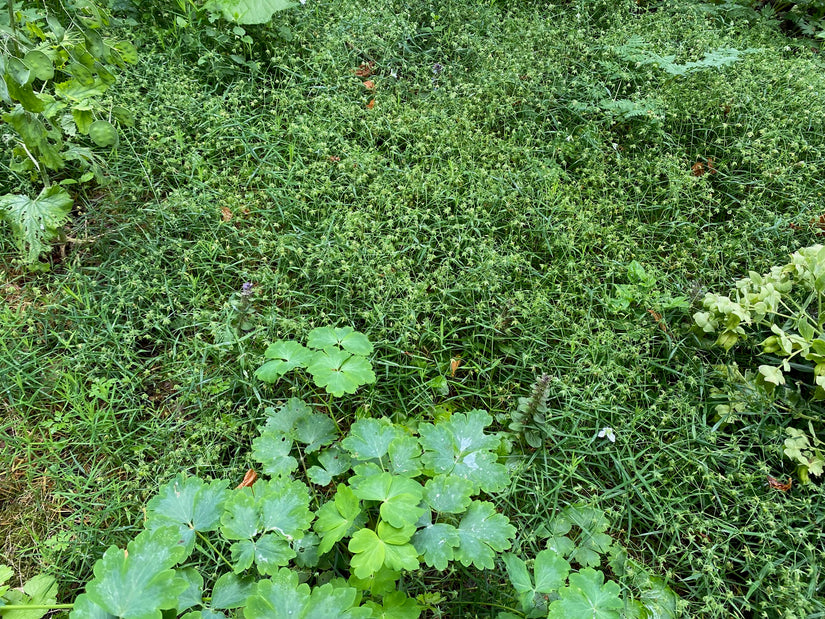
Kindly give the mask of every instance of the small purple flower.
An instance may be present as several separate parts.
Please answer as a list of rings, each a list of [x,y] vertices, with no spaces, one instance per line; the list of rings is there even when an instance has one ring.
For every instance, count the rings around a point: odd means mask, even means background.
[[[436,75],[440,74],[443,71],[444,67],[443,65],[437,62],[436,63],[432,65],[432,72]]]
[[[244,282],[242,286],[241,295],[245,297],[252,295],[254,283],[250,282]]]

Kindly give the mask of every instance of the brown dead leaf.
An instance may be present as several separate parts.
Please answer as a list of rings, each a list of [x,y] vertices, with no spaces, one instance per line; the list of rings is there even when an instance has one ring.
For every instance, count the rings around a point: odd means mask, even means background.
[[[375,65],[374,61],[368,61],[370,62],[363,63],[356,69],[354,71],[355,75],[359,77],[365,78],[369,77],[373,74]]]
[[[792,486],[792,480],[789,476],[787,483],[783,483],[771,476],[769,474],[767,477],[768,485],[772,488],[779,490],[783,492],[787,492]]]
[[[373,108],[375,105],[375,100],[373,99],[366,104],[366,108],[369,109],[373,109]]]
[[[243,479],[240,484],[235,488],[238,489],[246,487],[250,487],[254,484],[257,479],[257,473],[253,469],[249,469],[246,473]]]
[[[370,80],[367,80],[363,82],[364,87],[368,90],[373,90],[375,89],[375,85],[374,81]]]
[[[455,377],[457,371],[461,364],[461,358],[462,357],[458,356],[450,359],[450,373],[451,377]]]
[[[223,222],[228,222],[232,219],[233,215],[232,211],[227,207],[226,206],[221,206],[220,208]]]

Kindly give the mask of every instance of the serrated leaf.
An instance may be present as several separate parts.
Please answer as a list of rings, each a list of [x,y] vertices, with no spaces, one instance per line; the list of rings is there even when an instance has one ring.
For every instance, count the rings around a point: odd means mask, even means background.
[[[318,549],[320,541],[319,536],[313,533],[308,533],[301,538],[297,539],[292,542],[292,547],[296,554],[295,562],[298,567],[314,567],[318,564],[319,558],[319,553]]]
[[[381,597],[395,590],[400,576],[400,572],[383,567],[379,570],[368,577],[363,579],[359,578],[353,574],[349,575],[348,583],[360,591],[369,591],[373,597]]]
[[[252,539],[260,533],[259,518],[259,506],[251,487],[243,487],[232,492],[224,504],[224,512],[221,518],[221,531],[228,540],[237,540]]]
[[[535,591],[542,593],[552,593],[556,591],[564,585],[566,581],[571,568],[568,562],[556,552],[552,550],[543,550],[538,553],[534,562],[535,584]]]
[[[548,619],[569,619],[575,617],[598,619],[617,619],[621,617],[620,611],[624,606],[619,585],[612,581],[604,582],[604,574],[591,568],[585,568],[576,573],[572,573],[569,578],[569,585],[559,590],[559,599],[550,604],[549,609]]]
[[[436,425],[424,424],[420,427],[420,442],[425,451],[422,457],[423,464],[435,473],[451,474],[470,480],[476,487],[488,492],[496,492],[502,490],[510,482],[506,467],[496,462],[498,457],[495,451],[499,445],[499,439],[484,433],[484,428],[492,422],[492,417],[483,411],[473,410],[466,414],[456,413],[449,420]]]
[[[279,340],[270,345],[264,353],[265,358],[269,359],[255,373],[256,378],[271,383],[275,382],[288,372],[297,367],[305,367],[312,359],[313,353],[298,342]]]
[[[409,477],[415,477],[421,473],[421,464],[420,457],[422,452],[418,440],[414,437],[407,435],[402,435],[392,441],[389,446],[388,451],[392,473]]]
[[[177,571],[178,575],[187,583],[187,588],[178,596],[178,600],[175,607],[178,612],[185,610],[193,606],[202,604],[203,584],[203,579],[199,572],[193,567],[188,567]]]
[[[336,397],[340,397],[346,393],[354,394],[361,385],[375,383],[376,377],[368,360],[363,357],[337,349],[328,349],[315,354],[307,369],[312,376],[315,384],[319,387],[323,387],[329,393]]]
[[[361,479],[353,487],[356,496],[362,500],[381,501],[380,514],[383,519],[393,526],[400,528],[406,525],[414,523],[424,513],[424,508],[419,507],[423,494],[423,489],[419,483],[411,479],[386,472]]]
[[[588,506],[570,505],[562,513],[562,517],[582,530],[575,543],[575,548],[570,554],[570,558],[581,565],[595,567],[601,563],[600,555],[607,553],[612,543],[612,538],[603,532],[609,527],[609,522],[602,511]]]
[[[307,605],[302,616],[308,618],[329,619],[335,618],[348,619],[353,619],[357,617],[372,617],[368,608],[352,608],[359,598],[357,589],[346,586],[335,586],[328,582],[312,591]]]
[[[303,400],[293,397],[288,400],[277,410],[270,407],[266,409],[267,419],[265,426],[266,429],[294,438],[294,430],[297,423],[300,419],[310,416],[313,410]]]
[[[515,589],[519,594],[529,593],[532,595],[534,588],[532,581],[525,562],[514,554],[510,553],[503,553],[502,558],[504,563],[511,583]]]
[[[273,430],[264,429],[260,436],[253,440],[253,447],[252,458],[262,464],[262,470],[267,474],[275,476],[287,476],[298,467],[298,461],[290,455],[293,443],[291,439]]]
[[[364,605],[372,611],[371,617],[375,619],[417,619],[420,615],[422,609],[414,599],[410,598],[403,592],[399,591],[395,591],[384,597],[381,604],[369,601]]]
[[[311,482],[317,485],[326,486],[331,482],[332,478],[344,473],[350,469],[351,461],[350,456],[345,452],[336,446],[333,446],[321,452],[318,457],[319,466],[313,466],[308,469],[307,474]]]
[[[445,523],[428,524],[417,531],[412,538],[412,543],[427,565],[441,571],[445,570],[454,557],[454,549],[460,545],[460,537],[455,527]]]
[[[227,480],[217,480],[208,484],[196,477],[187,478],[179,473],[174,479],[161,487],[157,495],[150,500],[147,506],[147,528],[155,529],[161,526],[168,526],[173,523],[179,526],[180,534],[186,543],[187,553],[191,552],[194,542],[195,531],[215,531],[219,525],[224,503],[228,495]]]
[[[263,531],[275,531],[287,540],[302,538],[308,529],[313,517],[312,513],[309,509],[310,498],[307,486],[299,481],[292,481],[281,479],[273,479],[267,482],[255,484],[255,491],[261,506],[261,517],[260,522]]]
[[[287,541],[286,541],[279,535],[272,533],[268,533],[255,540],[254,545],[254,562],[258,570],[261,574],[272,575],[280,567],[287,565],[290,560],[294,558],[296,554]]]
[[[388,452],[390,444],[401,435],[401,431],[385,419],[366,418],[356,421],[351,427],[348,436],[341,441],[341,445],[350,452],[354,458],[362,461],[383,458]]]
[[[241,607],[245,605],[247,598],[251,595],[255,588],[255,580],[251,577],[240,577],[233,573],[229,572],[220,576],[213,587],[211,601],[211,607],[215,609],[232,609]]]
[[[212,0],[204,7],[210,10],[220,12],[225,20],[242,25],[263,24],[269,22],[275,12],[294,7],[295,3],[285,0]]]
[[[516,530],[502,514],[496,513],[493,504],[488,502],[473,501],[459,524],[458,531],[461,543],[455,552],[455,556],[466,568],[473,564],[479,569],[492,569],[494,565],[494,558],[496,553],[506,550],[510,547],[511,541],[515,536]]]
[[[373,352],[373,346],[365,335],[356,331],[351,327],[336,328],[326,327],[320,327],[312,330],[308,335],[307,346],[317,350],[321,350],[333,347],[340,347],[349,352],[355,355],[367,356]]]
[[[247,619],[294,619],[300,616],[310,598],[310,587],[306,584],[299,584],[298,574],[286,568],[282,568],[269,579],[259,581],[254,595],[249,598],[243,615]]]
[[[469,480],[452,475],[440,474],[425,482],[424,501],[435,511],[441,513],[452,513],[456,514],[463,513],[469,506],[474,489],[473,483]]]
[[[42,190],[39,196],[33,201],[28,196],[8,194],[0,197],[0,213],[11,227],[16,245],[25,255],[27,263],[35,263],[40,255],[48,249],[46,243],[57,237],[72,207],[73,201],[70,195],[56,184]]]
[[[144,531],[128,544],[126,552],[112,545],[94,565],[95,578],[87,584],[86,592],[90,600],[108,613],[127,619],[161,619],[161,609],[174,608],[180,595],[189,585],[171,568],[185,556],[185,549],[176,528],[160,528],[154,532]]]
[[[375,531],[365,528],[356,532],[349,541],[348,548],[353,554],[351,561],[351,567],[355,575],[360,578],[365,578],[377,571],[383,566],[393,570],[412,570],[418,567],[418,553],[412,544],[408,543],[415,530],[414,525],[397,528],[381,521]]]
[[[318,450],[323,446],[332,443],[338,436],[338,431],[334,421],[329,416],[313,412],[310,416],[299,419],[296,423],[295,428],[295,436],[298,441],[305,444],[304,453],[312,453]]]
[[[325,503],[317,512],[317,518],[314,524],[314,529],[322,538],[319,548],[320,554],[324,554],[330,550],[334,544],[344,538],[356,523],[361,513],[360,502],[351,489],[345,485],[339,485],[333,501]]]

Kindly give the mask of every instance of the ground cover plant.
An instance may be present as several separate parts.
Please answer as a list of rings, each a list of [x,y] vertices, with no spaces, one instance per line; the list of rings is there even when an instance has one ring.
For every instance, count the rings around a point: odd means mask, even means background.
[[[1,230],[0,377],[0,521],[3,525],[0,598],[68,606],[84,593],[97,605],[95,562],[116,563],[130,543],[149,548],[168,532],[141,533],[176,480],[235,488],[252,468],[275,493],[278,467],[295,463],[310,493],[314,523],[339,489],[358,486],[319,450],[281,452],[279,466],[258,459],[279,449],[268,414],[296,398],[330,423],[346,453],[345,437],[369,419],[401,430],[413,442],[482,410],[508,482],[472,495],[515,527],[483,571],[456,559],[433,567],[407,547],[396,586],[426,616],[546,616],[598,581],[609,613],[644,616],[630,604],[670,590],[685,617],[804,617],[822,614],[823,503],[820,476],[799,474],[800,457],[815,461],[822,411],[813,395],[814,375],[792,365],[780,394],[752,388],[747,373],[781,366],[782,356],[740,343],[727,352],[695,331],[694,314],[706,312],[705,294],[726,295],[736,281],[789,263],[791,253],[818,241],[825,145],[822,61],[813,41],[791,37],[769,16],[727,10],[727,5],[668,2],[481,3],[453,0],[434,7],[404,0],[306,2],[258,24],[238,23],[192,2],[113,2],[114,37],[134,43],[138,56],[97,99],[101,110],[129,109],[135,125],[118,127],[118,148],[101,152],[101,181],[69,185],[75,202],[63,225],[66,237],[38,260],[50,270],[35,272],[21,256],[8,223]],[[349,610],[388,601],[340,581],[370,566],[365,547],[394,545],[377,532],[388,498],[359,498],[372,520],[358,537],[335,542],[325,571]],[[13,128],[3,124],[1,194],[36,195],[37,170],[15,171]],[[326,583],[258,573],[254,553],[247,577],[287,583],[308,605]],[[228,567],[204,541],[198,551],[215,560],[199,585],[211,597]],[[340,335],[324,369],[314,364],[318,328]],[[343,338],[357,330],[374,348],[347,351]],[[354,376],[339,376],[346,353],[361,358]],[[203,597],[190,609],[237,613]],[[173,550],[163,570],[193,570]],[[463,514],[448,514],[438,523],[460,528]],[[776,328],[805,336],[780,315]],[[553,564],[564,577],[545,587]],[[433,477],[424,470],[414,483],[425,487]],[[813,325],[819,311],[801,299]],[[245,541],[230,531],[227,548]]]

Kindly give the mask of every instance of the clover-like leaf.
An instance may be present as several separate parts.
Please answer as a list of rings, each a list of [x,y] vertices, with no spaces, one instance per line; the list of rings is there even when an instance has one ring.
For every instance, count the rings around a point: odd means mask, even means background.
[[[400,572],[383,567],[364,579],[359,578],[353,574],[349,576],[348,583],[360,591],[369,591],[372,597],[381,597],[386,595],[391,592],[396,590],[398,580],[400,576]]]
[[[504,551],[510,547],[511,541],[515,536],[516,530],[504,515],[496,513],[493,504],[488,502],[473,501],[459,524],[458,531],[461,543],[455,552],[455,558],[467,567],[474,565],[479,569],[493,569],[495,553]]]
[[[449,420],[436,425],[424,424],[420,427],[420,442],[425,451],[422,457],[423,464],[435,473],[452,474],[470,480],[476,487],[488,492],[500,491],[508,484],[509,478],[506,468],[497,462],[498,457],[495,451],[499,445],[499,439],[484,433],[484,428],[493,421],[489,414],[479,410],[473,410],[466,414],[456,413]]]
[[[128,544],[126,552],[112,545],[94,565],[95,578],[87,584],[86,593],[92,602],[108,613],[127,619],[161,619],[161,610],[175,608],[180,594],[188,588],[188,582],[179,576],[172,567],[185,557],[186,553],[183,542],[176,527],[166,527],[151,531],[144,531]]]
[[[323,350],[332,347],[339,347],[355,355],[367,356],[373,352],[373,346],[365,335],[356,331],[351,327],[336,328],[326,327],[320,327],[312,330],[308,335],[307,346],[317,350]]]
[[[381,501],[380,514],[383,519],[393,526],[399,528],[412,524],[423,514],[425,508],[419,507],[423,494],[423,488],[419,483],[406,477],[395,476],[387,472],[361,479],[353,489],[357,497],[363,500]]]
[[[305,367],[312,360],[314,353],[295,341],[289,341],[279,340],[270,345],[264,353],[265,358],[269,359],[255,372],[255,377],[265,382],[272,383],[277,381],[288,372],[297,367]]]
[[[195,530],[205,532],[216,530],[219,526],[224,502],[228,494],[227,486],[228,482],[224,480],[216,480],[208,484],[196,477],[188,478],[179,473],[174,479],[161,487],[157,495],[150,500],[147,506],[147,528],[152,531],[162,526],[178,525],[181,537],[185,540],[188,555],[194,547]]]
[[[568,619],[572,617],[599,619],[619,619],[624,603],[621,597],[621,591],[617,583],[610,581],[604,584],[604,574],[591,568],[585,568],[569,576],[569,585],[559,590],[559,599],[550,604],[549,609],[548,619]]]
[[[251,595],[255,588],[255,580],[251,577],[241,577],[231,572],[219,576],[212,589],[211,604],[212,609],[232,609],[241,607],[245,605],[247,598]]]
[[[351,465],[351,460],[348,454],[336,446],[333,446],[321,452],[318,456],[318,465],[308,468],[307,475],[311,482],[317,485],[324,486],[328,485],[333,478],[349,470]]]
[[[383,566],[393,570],[413,570],[419,566],[418,553],[415,548],[409,541],[415,531],[415,525],[410,525],[397,528],[380,521],[375,531],[367,528],[361,529],[354,534],[350,540],[348,548],[353,554],[351,561],[351,566],[355,575],[360,578],[365,578],[377,571]]]
[[[364,418],[352,424],[348,436],[341,441],[341,445],[356,459],[361,460],[379,459],[384,457],[388,452],[390,444],[397,438],[401,436],[401,431],[384,418],[377,419],[373,418]]]
[[[600,555],[606,554],[612,543],[612,538],[603,532],[609,527],[609,522],[602,511],[588,506],[578,505],[572,505],[565,508],[560,517],[579,528],[581,532],[575,542],[575,548],[570,554],[570,558],[581,565],[594,567],[600,564]]]
[[[324,504],[317,512],[317,518],[313,526],[315,531],[322,537],[319,547],[319,553],[324,554],[330,550],[334,544],[344,538],[358,522],[362,514],[359,500],[351,489],[345,485],[339,485],[333,500]]]
[[[253,542],[248,540],[237,542],[230,548],[234,559],[234,548],[239,545],[252,544],[252,553],[256,567],[261,574],[271,575],[280,567],[287,565],[296,555],[290,544],[279,535],[272,533],[268,533],[260,537]],[[236,569],[236,574],[241,571]]]
[[[474,488],[473,483],[469,480],[457,476],[440,474],[427,481],[425,485],[424,500],[434,511],[442,513],[463,513],[470,504]]]
[[[258,437],[252,443],[253,448],[252,457],[257,461],[261,463],[263,472],[273,476],[287,476],[298,467],[298,461],[290,455],[293,443],[290,438],[273,430],[264,429]]]
[[[443,571],[454,558],[454,549],[460,545],[460,537],[455,527],[445,523],[427,524],[417,531],[412,538],[412,543],[427,565],[436,569]]]
[[[363,357],[338,349],[329,349],[316,353],[307,368],[317,386],[322,387],[329,393],[336,397],[340,397],[346,393],[354,394],[361,385],[375,383],[376,377],[368,360]]]

